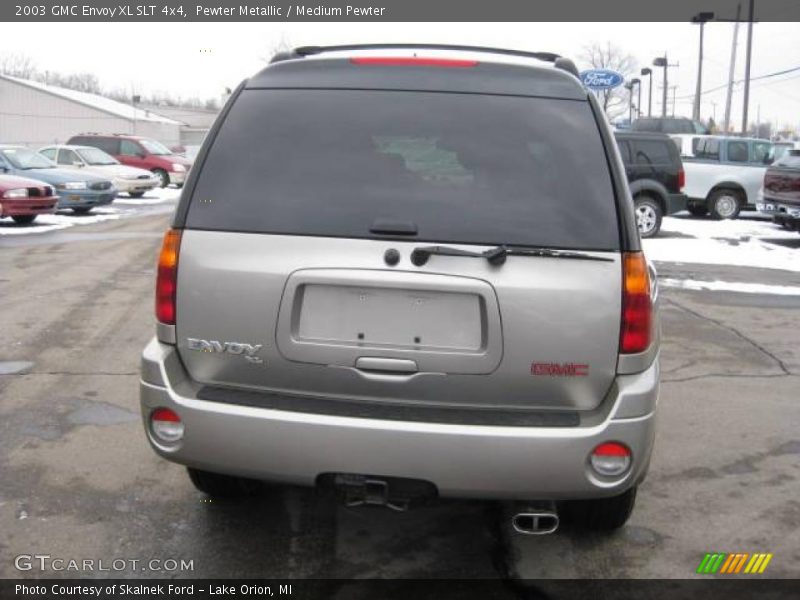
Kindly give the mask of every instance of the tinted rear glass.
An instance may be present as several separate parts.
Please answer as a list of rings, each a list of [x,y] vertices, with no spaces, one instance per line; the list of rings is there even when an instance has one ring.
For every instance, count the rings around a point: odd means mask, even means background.
[[[670,150],[672,145],[671,142],[665,140],[664,142],[652,140],[637,140],[633,145],[635,162],[640,165],[668,164],[672,164],[672,156]]]
[[[586,249],[618,249],[619,241],[614,196],[604,149],[588,103],[581,101],[442,93],[316,90],[244,90],[227,117],[198,175],[186,221],[188,228],[338,237],[377,238],[369,230],[379,220],[415,224],[418,240],[456,243],[537,245]]]

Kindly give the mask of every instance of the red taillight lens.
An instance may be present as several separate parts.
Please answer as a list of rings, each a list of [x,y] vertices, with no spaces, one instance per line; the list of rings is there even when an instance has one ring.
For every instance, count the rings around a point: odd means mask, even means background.
[[[623,280],[622,317],[620,343],[620,352],[625,353],[637,353],[645,351],[650,345],[651,337],[652,304],[650,294],[650,281],[647,264],[643,253],[627,253],[623,255]]]
[[[352,64],[363,65],[404,66],[450,67],[459,68],[474,67],[478,65],[478,61],[472,60],[414,57],[357,57],[349,59]]]
[[[156,317],[158,321],[167,324],[174,325],[176,312],[175,305],[177,278],[178,259],[181,237],[181,230],[169,230],[164,237],[162,247],[159,258],[156,285]]]
[[[151,417],[151,421],[171,422],[176,423],[182,422],[180,418],[175,412],[170,409],[164,408],[158,408],[152,412]]]
[[[621,475],[627,471],[631,464],[631,452],[629,448],[623,444],[616,442],[607,442],[601,444],[594,449],[590,456],[590,463],[595,472],[601,475],[609,477],[616,477]]]
[[[681,168],[678,172],[678,188],[681,189],[686,186],[685,185],[685,171]]]
[[[167,408],[157,408],[151,413],[150,420],[150,428],[153,435],[158,441],[169,444],[173,444],[180,441],[184,436],[185,428],[178,414]]]

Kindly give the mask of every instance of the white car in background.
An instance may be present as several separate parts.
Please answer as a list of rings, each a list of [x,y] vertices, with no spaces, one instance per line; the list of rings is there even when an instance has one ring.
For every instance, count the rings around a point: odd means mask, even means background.
[[[47,158],[57,163],[59,167],[69,169],[79,169],[111,179],[119,192],[126,192],[133,198],[140,198],[147,192],[161,185],[159,177],[147,170],[124,165],[107,153],[95,147],[72,145],[53,145],[41,148],[38,152]]]

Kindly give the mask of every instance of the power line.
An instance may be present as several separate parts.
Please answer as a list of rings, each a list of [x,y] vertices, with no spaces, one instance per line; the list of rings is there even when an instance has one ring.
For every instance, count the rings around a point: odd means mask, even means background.
[[[750,78],[750,82],[769,78],[793,72],[800,71],[800,66],[756,77]],[[701,95],[703,95],[726,88],[728,84],[727,83],[701,92]],[[681,99],[694,98],[695,94],[689,94],[681,97]],[[744,82],[744,78],[733,82],[734,86]]]

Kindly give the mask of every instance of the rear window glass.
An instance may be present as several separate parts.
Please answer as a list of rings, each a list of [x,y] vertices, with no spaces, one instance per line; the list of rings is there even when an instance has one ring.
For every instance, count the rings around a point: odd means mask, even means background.
[[[380,220],[414,224],[418,234],[412,240],[460,243],[534,245],[588,249],[618,249],[619,243],[614,195],[603,145],[588,102],[469,94],[328,90],[247,90],[242,93],[223,124],[198,175],[186,221],[188,228],[338,237],[381,238],[369,231]]]
[[[733,141],[727,142],[727,157],[730,162],[748,162],[748,142]]]
[[[639,140],[634,143],[634,160],[638,165],[670,164],[672,161],[669,142]]]
[[[699,142],[694,155],[698,158],[719,160],[719,140],[705,139]]]

